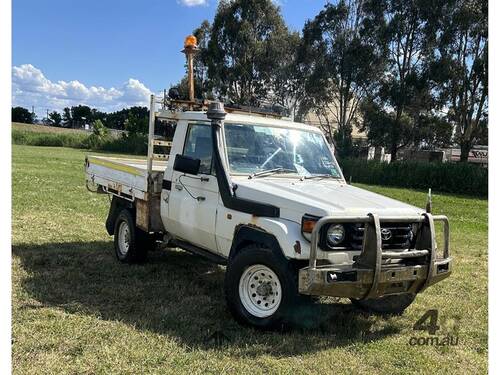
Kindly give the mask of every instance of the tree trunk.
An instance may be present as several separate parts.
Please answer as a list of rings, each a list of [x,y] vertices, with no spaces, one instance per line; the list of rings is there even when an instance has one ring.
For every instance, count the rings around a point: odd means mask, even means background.
[[[391,136],[392,140],[391,149],[390,148],[391,158],[390,163],[394,163],[397,159],[398,143],[398,133],[400,132],[399,127],[400,120],[403,113],[403,107],[402,105],[398,107],[396,112],[396,116],[393,123],[392,124],[392,132]]]
[[[391,148],[390,152],[391,156],[390,164],[391,163],[392,163],[396,161],[397,159],[397,148],[394,144]]]
[[[462,141],[460,146],[461,150],[460,157],[460,162],[467,162],[468,160],[469,153],[472,147],[470,141]]]

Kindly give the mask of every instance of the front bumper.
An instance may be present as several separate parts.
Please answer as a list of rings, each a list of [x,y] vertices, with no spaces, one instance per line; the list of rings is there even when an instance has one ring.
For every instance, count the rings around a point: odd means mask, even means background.
[[[320,295],[361,299],[376,298],[388,295],[406,293],[417,293],[449,276],[451,272],[452,261],[449,255],[449,224],[446,216],[436,216],[426,213],[421,216],[413,217],[379,217],[374,214],[358,217],[338,217],[334,216],[324,217],[316,224],[311,236],[311,248],[309,266],[299,270],[299,293],[309,295]],[[317,265],[319,233],[322,226],[331,223],[365,223],[365,231],[361,253],[351,264],[344,264],[338,265],[332,264],[321,266]],[[382,250],[381,229],[380,222],[419,223],[416,240],[415,248],[386,251]],[[441,258],[437,256],[437,250],[434,221],[443,222],[444,242],[444,247]]]

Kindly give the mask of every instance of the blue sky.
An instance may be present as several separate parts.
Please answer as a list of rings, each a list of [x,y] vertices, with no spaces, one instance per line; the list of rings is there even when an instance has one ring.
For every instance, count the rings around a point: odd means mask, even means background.
[[[13,18],[12,56],[13,72],[13,105],[34,106],[39,117],[47,109],[60,109],[67,105],[83,103],[105,110],[114,110],[126,106],[144,104],[149,92],[159,92],[178,81],[184,73],[184,57],[180,52],[184,38],[205,19],[213,20],[218,0],[98,0],[77,1],[73,0],[13,0],[12,8]],[[279,4],[285,21],[291,29],[300,31],[305,21],[315,16],[325,4],[326,0],[280,0]]]

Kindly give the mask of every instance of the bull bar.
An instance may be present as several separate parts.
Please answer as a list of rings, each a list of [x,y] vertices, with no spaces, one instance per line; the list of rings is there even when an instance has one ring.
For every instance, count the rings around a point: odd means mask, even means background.
[[[321,295],[359,299],[371,299],[389,295],[408,293],[417,293],[449,276],[451,272],[451,258],[449,252],[450,234],[448,218],[442,215],[434,216],[428,212],[417,216],[386,216],[380,217],[376,214],[369,214],[365,216],[327,216],[318,220],[311,234],[311,240],[309,266],[299,270],[299,293],[309,295]],[[318,252],[320,232],[324,225],[346,223],[359,223],[365,225],[361,253],[349,263],[318,265]],[[418,224],[414,248],[382,250],[381,223],[399,223]],[[437,257],[437,247],[434,222],[443,222],[444,242],[442,257]]]

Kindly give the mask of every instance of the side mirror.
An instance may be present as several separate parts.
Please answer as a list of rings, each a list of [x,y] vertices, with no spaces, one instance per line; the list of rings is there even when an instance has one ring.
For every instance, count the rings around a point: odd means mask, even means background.
[[[177,154],[175,158],[173,169],[179,172],[194,175],[198,175],[200,167],[200,159],[195,159],[188,156]]]

